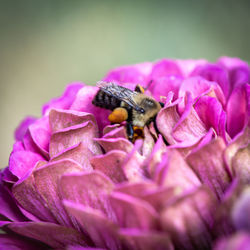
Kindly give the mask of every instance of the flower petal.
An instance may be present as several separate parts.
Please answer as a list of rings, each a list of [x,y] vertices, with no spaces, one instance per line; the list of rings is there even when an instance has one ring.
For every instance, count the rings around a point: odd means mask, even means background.
[[[249,187],[245,188],[236,201],[232,210],[232,219],[235,226],[237,230],[242,230],[249,231],[250,233],[250,217],[248,216],[250,213],[250,187],[248,186]]]
[[[20,180],[13,186],[12,191],[13,194],[15,198],[21,206],[23,209],[27,211],[41,220],[52,222],[56,222],[56,220],[47,206],[45,201],[41,195],[37,190],[35,186],[34,180],[33,173],[29,173],[31,174]]]
[[[152,67],[152,63],[147,62],[145,63],[138,64],[132,65],[119,67],[112,70],[107,74],[103,80],[105,81],[112,82],[116,82],[120,84],[124,83],[128,83],[145,84],[148,80],[149,74],[151,73]]]
[[[88,146],[89,149],[95,154],[99,154],[101,153],[99,145],[93,140],[97,135],[97,131],[95,125],[90,121],[64,129],[52,134],[50,144],[50,156],[53,157],[58,154],[71,147],[81,142]]]
[[[195,105],[195,109],[202,121],[206,126],[207,131],[208,129],[212,127],[216,132],[218,136],[221,136],[226,142],[226,129],[225,131],[226,125],[226,114],[218,100],[215,98],[207,96],[202,96],[204,97],[199,98]]]
[[[213,216],[217,206],[216,199],[208,188],[202,187],[178,199],[169,206],[165,208],[161,215],[161,223],[164,231],[168,233],[173,241],[177,249],[210,249],[212,240],[211,233],[212,226],[214,221]]]
[[[9,168],[10,172],[16,176],[20,179],[24,177],[30,170],[34,168],[35,164],[39,161],[44,160],[44,159],[41,155],[28,151],[16,151],[11,154],[9,161]]]
[[[18,127],[17,129],[16,127],[15,134],[15,139],[18,140],[22,140],[24,136],[27,131],[29,126],[37,120],[37,118],[29,116],[27,117],[23,120],[21,122]]]
[[[244,127],[247,123],[249,119],[250,105],[250,88],[249,84],[243,84],[234,89],[228,101],[226,109],[227,113],[227,130],[229,134],[232,138],[240,132]]]
[[[51,161],[56,161],[66,159],[70,159],[75,161],[81,165],[83,169],[84,170],[89,172],[90,171],[93,169],[90,163],[90,159],[94,156],[94,154],[83,141],[65,150],[51,158],[50,162]]]
[[[164,233],[160,233],[156,231],[142,231],[135,229],[122,229],[119,234],[126,244],[127,248],[130,249],[147,250],[164,249],[173,250],[174,248],[168,235]]]
[[[95,125],[96,123],[94,116],[91,114],[84,112],[75,111],[71,110],[51,109],[49,115],[49,121],[52,132],[57,132],[63,129],[70,127],[87,122],[88,121],[92,121]]]
[[[53,248],[62,249],[69,244],[75,244],[86,245],[85,241],[82,234],[72,228],[59,225],[53,223],[45,222],[13,222],[7,226],[9,229],[19,234],[30,238],[35,239],[48,245]]]
[[[224,153],[225,162],[234,176],[244,183],[249,184],[250,182],[250,154],[249,150],[250,150],[249,146],[250,142],[250,129],[247,125],[244,130],[236,136],[232,142],[228,145]]]
[[[108,114],[109,116],[110,111],[102,108],[97,107],[92,104],[92,100],[93,100],[98,90],[98,88],[97,87],[89,86],[84,86],[77,94],[75,99],[70,108],[72,110],[90,113],[94,115],[96,119],[99,129],[99,131],[102,131],[104,127],[110,123],[108,119]]]
[[[121,227],[132,228],[139,228],[144,230],[155,229],[157,225],[157,214],[153,207],[151,205],[144,201],[122,193],[116,192],[114,192],[110,194],[110,200],[112,208],[113,208],[117,218],[118,222]]]
[[[60,188],[62,196],[64,199],[97,209],[101,211],[114,221],[114,216],[112,213],[109,202],[106,196],[113,190],[114,186],[113,182],[107,177],[103,174],[97,171],[90,172],[92,173],[75,174],[65,175],[61,178],[60,183]]]
[[[96,141],[99,143],[106,153],[112,150],[120,150],[125,152],[128,153],[132,150],[133,146],[133,144],[129,141],[127,139],[121,138],[95,138],[95,142]]]
[[[102,247],[106,249],[121,249],[121,244],[119,241],[117,233],[118,226],[111,221],[106,218],[99,210],[95,210],[89,207],[82,206],[82,205],[67,201],[64,201],[64,204],[69,214],[75,217],[85,232],[87,232],[96,247]]]
[[[49,113],[50,109],[54,108],[65,109],[69,109],[77,94],[80,89],[84,87],[83,83],[71,83],[71,84],[67,86],[65,91],[63,95],[60,97],[52,99],[52,100],[43,106],[42,113],[44,115]]]
[[[102,172],[106,175],[115,183],[117,183],[122,182],[127,180],[122,168],[122,166],[123,162],[126,157],[126,153],[122,151],[118,150],[112,150],[107,153],[107,154],[94,157],[90,160],[91,164],[95,170],[98,170]]]
[[[123,138],[127,139],[127,137],[126,130],[124,126],[120,126],[122,127],[115,128],[108,132],[107,131],[110,130],[106,127],[104,128],[104,130],[106,133],[105,132],[103,138]],[[105,129],[106,128],[106,130]]]
[[[72,226],[72,224],[61,202],[61,195],[59,191],[59,181],[64,174],[69,173],[82,172],[82,167],[74,161],[67,159],[49,163],[46,165],[34,171],[34,177],[36,186],[38,191],[46,202],[46,206],[48,207],[50,211],[57,220],[61,225]]]
[[[39,250],[43,250],[47,248],[48,248],[48,246],[37,241],[27,238],[23,237],[13,234],[0,234],[0,249],[3,250],[23,250],[21,249],[30,250],[35,250],[33,249]]]
[[[198,176],[202,182],[206,184],[216,193],[218,198],[222,198],[224,192],[228,186],[231,181],[231,177],[224,163],[223,158],[223,152],[225,149],[225,144],[222,138],[218,138],[196,151],[192,153],[187,157],[187,161],[194,171]]]
[[[176,149],[168,149],[162,158],[161,162],[159,164],[156,169],[156,173],[155,178],[158,184],[165,187],[178,187],[182,189],[183,190],[187,190],[192,189],[201,185],[201,184],[198,178],[191,168],[190,168],[181,155]]]

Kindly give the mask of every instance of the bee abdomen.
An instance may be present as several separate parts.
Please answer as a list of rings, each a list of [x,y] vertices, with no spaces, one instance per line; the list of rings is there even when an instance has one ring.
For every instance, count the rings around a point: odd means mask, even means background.
[[[111,96],[107,94],[101,90],[99,90],[94,98],[92,102],[93,105],[107,109],[112,110],[120,106],[121,102],[120,100],[115,97]]]

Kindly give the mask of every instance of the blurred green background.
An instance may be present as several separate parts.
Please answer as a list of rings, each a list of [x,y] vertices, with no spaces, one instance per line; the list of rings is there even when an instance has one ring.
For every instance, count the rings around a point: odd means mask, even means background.
[[[20,121],[27,115],[39,116],[42,104],[62,93],[66,84],[75,81],[82,81],[89,84],[93,84],[105,75],[108,70],[119,65],[128,64],[145,61],[153,61],[163,57],[176,58],[206,58],[212,61],[222,55],[238,57],[250,62],[249,46],[250,42],[250,1],[237,1],[233,0],[221,1],[196,1],[192,0],[180,1],[113,1],[41,0],[24,0],[8,1],[0,1],[0,107],[1,123],[0,136],[1,140],[0,155],[0,167],[5,167],[8,163],[8,157],[14,141],[13,132]]]

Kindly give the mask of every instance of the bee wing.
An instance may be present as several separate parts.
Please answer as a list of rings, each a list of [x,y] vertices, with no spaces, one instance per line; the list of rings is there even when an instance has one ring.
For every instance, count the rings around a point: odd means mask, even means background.
[[[144,109],[137,105],[133,98],[134,98],[134,96],[139,94],[139,93],[126,88],[115,84],[111,82],[107,82],[99,81],[98,83],[97,81],[97,86],[104,92],[109,95],[114,97],[126,103],[137,111],[144,113]]]

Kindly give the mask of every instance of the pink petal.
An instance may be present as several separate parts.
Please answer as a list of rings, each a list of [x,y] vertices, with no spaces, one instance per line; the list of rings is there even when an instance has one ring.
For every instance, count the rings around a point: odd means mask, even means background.
[[[30,173],[30,175],[23,179],[19,181],[13,186],[12,191],[13,194],[15,198],[24,210],[25,210],[35,216],[41,220],[52,222],[56,222],[56,221],[48,207],[46,206],[46,202],[36,188],[34,181],[34,178],[32,173]]]
[[[197,67],[204,65],[208,63],[207,60],[201,59],[196,60],[190,59],[187,59],[183,60],[175,60],[176,63],[180,69],[182,73],[182,74],[185,78],[189,76],[192,71]]]
[[[132,228],[139,228],[144,230],[155,229],[157,225],[157,214],[153,207],[151,205],[144,201],[122,193],[114,192],[110,195],[110,200],[112,208],[113,208],[117,218],[118,222],[121,227]]]
[[[175,149],[168,149],[164,155],[161,161],[157,167],[156,172],[155,178],[158,184],[165,187],[177,187],[181,189],[182,190],[188,190],[192,189],[201,185],[200,181],[196,175],[193,171],[188,165],[182,157],[180,153]]]
[[[118,129],[116,128],[120,128],[120,124],[111,124],[113,125],[108,125],[105,127],[104,127],[103,131],[103,135],[107,134],[113,130]]]
[[[96,124],[95,118],[92,114],[70,110],[51,109],[49,115],[49,121],[52,132],[58,132],[63,129],[70,127],[90,121]]]
[[[17,152],[13,152],[10,156],[9,163],[9,168],[10,172],[16,176],[20,179],[24,177],[31,169],[33,169],[36,163],[41,160],[44,160],[44,158],[38,154],[28,151],[15,151]]]
[[[114,186],[113,182],[107,177],[103,174],[97,171],[94,171],[90,173],[76,174],[66,175],[61,178],[60,185],[61,192],[64,199],[90,207],[100,210],[110,218],[114,221],[114,216],[112,213],[109,202],[106,196],[113,190]]]
[[[35,250],[33,249],[39,250],[43,250],[47,248],[48,246],[42,243],[28,238],[22,237],[18,235],[10,234],[0,234],[0,249],[3,250],[23,250],[21,249],[30,250]]]
[[[247,126],[244,130],[235,137],[233,141],[229,144],[224,153],[225,162],[231,171],[234,177],[236,177],[241,181],[246,184],[250,183],[250,154],[249,150],[250,136],[250,128]]]
[[[17,233],[24,236],[37,240],[46,244],[53,248],[63,249],[69,244],[75,244],[86,245],[83,235],[72,228],[59,225],[53,223],[45,222],[14,222],[10,224],[9,223],[8,228]]]
[[[118,150],[112,150],[107,153],[107,154],[94,157],[90,160],[91,164],[95,170],[98,170],[102,172],[106,175],[115,183],[123,182],[127,180],[124,174],[122,167],[123,162],[126,156],[126,153],[122,151]]]
[[[182,76],[182,73],[176,62],[175,62],[172,60],[167,59],[163,59],[155,63],[152,70],[151,77],[153,80],[161,77],[172,76],[170,75]]]
[[[22,214],[19,209],[10,192],[4,185],[2,180],[0,180],[0,205],[1,203],[0,209],[0,213],[1,219],[2,221],[4,216],[6,219],[3,220],[21,221],[26,220],[26,219]]]
[[[129,141],[127,139],[121,138],[96,138],[95,141],[97,141],[99,143],[106,153],[112,150],[119,150],[123,151],[127,153],[131,151],[133,147],[133,144]]]
[[[60,224],[68,226],[72,226],[71,222],[61,202],[61,195],[59,191],[59,182],[62,176],[67,173],[71,173],[82,172],[82,167],[74,161],[67,159],[49,163],[46,165],[38,169],[34,173],[35,184],[38,191],[46,202],[46,205],[57,220]]]
[[[250,101],[250,86],[247,84],[243,84],[234,89],[228,101],[226,110],[227,112],[227,130],[229,134],[232,138],[240,132],[244,127],[247,123],[249,119]]]
[[[90,159],[94,156],[94,154],[88,147],[84,142],[79,142],[81,143],[77,144],[54,156],[50,161],[56,161],[65,159],[69,159],[73,160],[81,165],[83,169],[84,170],[88,172],[93,170],[91,169],[93,169],[90,163]]]
[[[97,107],[92,104],[92,100],[93,100],[98,90],[98,88],[97,87],[89,86],[84,86],[77,94],[77,95],[75,99],[70,108],[72,110],[90,113],[94,115],[96,119],[99,129],[99,131],[102,131],[104,127],[110,123],[108,119],[108,116],[110,112],[109,110],[104,109]]]
[[[216,82],[220,85],[221,88],[224,93],[224,94],[227,99],[230,92],[230,88],[228,74],[226,70],[218,65],[214,64],[205,64],[205,65],[197,67],[191,74],[191,76],[200,76],[204,78],[209,81]]]
[[[160,220],[164,231],[168,233],[172,239],[177,249],[208,249],[211,244],[212,239],[211,236],[211,231],[214,219],[213,218],[217,205],[215,197],[211,193],[208,188],[202,187],[195,191],[185,195],[174,202],[169,206],[162,212]]]
[[[148,62],[144,63],[125,66],[124,66],[116,68],[110,71],[107,75],[103,80],[106,81],[111,82],[115,82],[120,84],[123,83],[128,83],[145,84],[145,82],[147,82],[152,69],[152,63]]]
[[[198,176],[202,182],[208,185],[216,194],[218,198],[222,197],[224,192],[228,186],[231,181],[231,178],[227,168],[226,167],[223,160],[223,152],[225,149],[225,144],[222,138],[217,138],[210,143],[201,148],[195,152],[190,154],[187,158],[187,162]]]
[[[153,136],[151,135],[151,131],[149,131],[149,127],[148,129],[146,125],[144,128],[144,134],[145,138],[143,140],[142,150],[142,154],[145,158],[146,157],[150,155],[155,143]]]
[[[178,97],[178,92],[181,85],[183,79],[179,76],[172,75],[168,75],[168,76],[161,77],[159,78],[155,78],[152,83],[151,85],[150,83],[149,89],[157,101],[161,101],[161,97],[163,96],[167,96],[170,91],[172,91],[174,94],[174,99],[175,101]]]
[[[64,201],[64,204],[69,214],[75,217],[83,229],[90,237],[94,243],[95,247],[102,247],[106,249],[121,249],[121,244],[119,241],[117,233],[118,227],[111,221],[106,218],[100,211],[92,209],[93,208],[82,206],[82,205],[67,201]]]
[[[23,120],[21,122],[18,127],[17,129],[16,127],[15,134],[15,139],[18,140],[22,140],[24,136],[27,131],[29,126],[37,120],[37,118],[29,116],[27,117]]]
[[[88,121],[88,122],[68,128],[61,130],[58,132],[52,134],[50,144],[50,156],[53,157],[58,154],[71,147],[81,142],[88,146],[89,149],[95,154],[99,154],[102,152],[101,151],[99,146],[93,139],[98,136],[96,128],[94,124],[90,121]]]
[[[60,109],[69,109],[74,100],[75,99],[78,92],[84,86],[83,83],[72,83],[66,87],[66,89],[63,95],[60,97],[52,99],[52,100],[43,106],[42,113],[44,115],[49,113],[50,109],[54,108],[55,109],[59,108]]]
[[[123,170],[126,177],[130,182],[136,182],[145,179],[145,171],[143,163],[145,158],[138,153],[138,149],[142,147],[143,141],[141,140],[137,140],[134,147],[132,151],[127,154],[127,156],[122,165]]]
[[[31,137],[38,148],[45,157],[48,158],[49,144],[51,133],[50,129],[48,116],[45,116],[41,118],[34,123],[29,126],[29,130]]]
[[[199,98],[195,105],[195,109],[202,121],[206,126],[207,131],[208,129],[212,127],[216,132],[218,136],[221,136],[226,142],[226,130],[225,132],[226,124],[226,114],[221,105],[218,101],[217,99],[207,96],[202,96],[204,97]]]
[[[110,128],[105,127],[104,130],[105,131],[104,134],[103,138],[123,138],[127,139],[127,137],[126,130],[124,126],[120,126],[122,127],[114,128],[113,126],[113,129],[108,132],[107,132]]]
[[[125,242],[128,249],[148,250],[163,249],[173,250],[174,248],[168,235],[167,234],[155,231],[142,231],[135,229],[122,229],[120,232],[120,236],[124,241]]]

